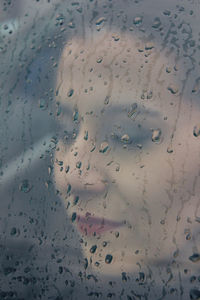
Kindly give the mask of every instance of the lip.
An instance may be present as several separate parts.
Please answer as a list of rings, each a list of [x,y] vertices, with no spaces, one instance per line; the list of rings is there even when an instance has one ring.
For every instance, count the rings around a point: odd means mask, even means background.
[[[118,222],[110,220],[104,218],[94,217],[92,216],[88,213],[87,212],[85,216],[78,215],[76,219],[78,230],[83,234],[88,236],[92,236],[101,234],[107,232],[107,231],[115,229],[124,225],[122,222]]]

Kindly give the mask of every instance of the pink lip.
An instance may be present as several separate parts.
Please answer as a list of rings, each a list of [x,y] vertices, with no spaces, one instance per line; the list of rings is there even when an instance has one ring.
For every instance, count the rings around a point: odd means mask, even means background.
[[[87,213],[85,217],[83,216],[78,215],[76,219],[77,223],[77,226],[80,232],[83,234],[90,236],[97,234],[101,234],[105,232],[122,226],[123,224],[122,222],[118,222],[109,220],[103,218],[93,217],[88,213]]]

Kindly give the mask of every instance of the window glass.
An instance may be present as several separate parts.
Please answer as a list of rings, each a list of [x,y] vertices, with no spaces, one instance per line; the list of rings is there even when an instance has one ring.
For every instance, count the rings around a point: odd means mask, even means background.
[[[200,162],[200,104],[199,99],[200,85],[199,64],[200,42],[199,19],[200,8],[197,0],[168,1],[150,0],[85,0],[75,1],[53,0],[2,0],[0,4],[0,58],[1,62],[0,79],[0,131],[1,135],[0,150],[0,188],[1,192],[0,211],[1,236],[0,249],[1,272],[0,279],[0,299],[50,299],[54,300],[79,299],[142,299],[146,300],[165,299],[200,300]]]

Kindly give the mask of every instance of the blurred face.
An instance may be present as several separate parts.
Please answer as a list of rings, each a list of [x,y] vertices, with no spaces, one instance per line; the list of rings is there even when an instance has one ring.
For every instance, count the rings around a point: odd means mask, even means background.
[[[54,167],[56,188],[65,203],[67,214],[80,236],[80,246],[91,267],[105,274],[114,274],[124,271],[135,271],[139,264],[148,265],[165,263],[173,259],[174,252],[179,249],[183,255],[182,261],[186,261],[193,246],[191,240],[185,236],[195,228],[195,212],[198,202],[196,190],[195,178],[198,174],[199,139],[193,135],[193,128],[196,124],[199,112],[182,93],[181,68],[178,72],[174,68],[173,53],[167,56],[159,52],[155,44],[144,43],[126,34],[120,36],[108,32],[106,35],[90,40],[73,39],[64,49],[59,68],[57,90],[59,105],[60,139],[55,152]]]

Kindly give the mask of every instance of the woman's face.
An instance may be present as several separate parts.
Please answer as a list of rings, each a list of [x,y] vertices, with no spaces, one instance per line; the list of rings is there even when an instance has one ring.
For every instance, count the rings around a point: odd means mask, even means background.
[[[105,274],[114,274],[124,271],[134,271],[140,265],[156,265],[172,261],[177,250],[181,253],[178,258],[186,265],[189,257],[197,246],[198,239],[188,238],[188,234],[195,235],[197,223],[194,218],[198,215],[197,180],[199,169],[199,138],[193,135],[193,128],[198,122],[199,110],[187,95],[187,86],[184,81],[185,73],[182,66],[175,63],[173,52],[160,51],[158,45],[142,41],[126,34],[123,35],[108,33],[92,40],[73,39],[65,48],[62,55],[58,73],[57,93],[59,121],[61,125],[59,132],[60,137],[55,154],[54,167],[56,188],[66,205],[66,212],[80,236],[80,244],[84,254],[92,268]]]

